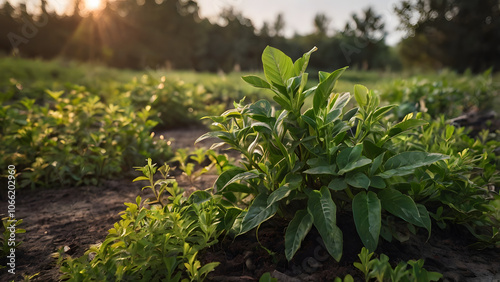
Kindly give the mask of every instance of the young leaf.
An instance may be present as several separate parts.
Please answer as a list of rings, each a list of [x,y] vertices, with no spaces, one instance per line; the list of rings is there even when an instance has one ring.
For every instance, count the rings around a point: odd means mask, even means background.
[[[301,243],[306,236],[309,232],[311,228],[313,223],[313,219],[311,215],[305,210],[299,210],[295,215],[295,216],[289,224],[286,230],[285,237],[285,253],[287,260],[291,260],[296,252],[300,247]]]
[[[262,55],[262,59],[265,77],[266,77],[267,81],[276,84],[285,88],[287,80],[293,75],[293,71],[294,66],[292,62],[291,58],[286,55],[281,51],[273,47],[267,46],[264,50]]]
[[[368,100],[368,90],[365,86],[358,84],[357,83],[354,87],[354,93],[355,99],[360,107],[362,107],[366,105]]]
[[[314,225],[320,234],[325,244],[325,246],[328,252],[335,260],[340,261],[342,254],[343,243],[342,232],[336,225],[336,206],[332,199],[328,187],[322,187],[320,191],[313,190],[309,196],[308,203],[308,212],[312,215],[313,219]]]
[[[242,79],[246,82],[255,87],[259,88],[270,89],[271,87],[271,86],[268,82],[257,76],[251,75],[247,75],[249,76],[243,76]]]
[[[355,196],[352,202],[352,208],[356,229],[364,245],[369,251],[374,252],[377,246],[381,227],[381,204],[375,193],[370,191],[371,192],[366,193],[362,191]]]
[[[418,119],[408,119],[396,124],[397,125],[392,126],[388,132],[388,137],[393,137],[411,129],[428,124],[428,122]]]
[[[295,76],[298,76],[304,73],[307,67],[311,54],[317,50],[317,47],[313,47],[311,50],[306,53],[300,58],[296,60],[293,67]]]
[[[328,75],[328,77],[317,86],[314,96],[313,101],[313,108],[315,113],[318,113],[321,108],[327,103],[327,99],[332,91],[334,87],[337,80],[341,75],[348,67],[344,67],[335,71]]]

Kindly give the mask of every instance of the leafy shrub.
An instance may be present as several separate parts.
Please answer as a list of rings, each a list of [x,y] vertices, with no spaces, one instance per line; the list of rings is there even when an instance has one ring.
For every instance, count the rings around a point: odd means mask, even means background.
[[[447,222],[462,224],[468,228],[480,241],[477,245],[482,247],[491,246],[500,246],[500,217],[498,213],[498,207],[500,200],[498,193],[498,187],[500,187],[500,156],[495,153],[496,149],[500,147],[500,142],[495,139],[495,134],[484,131],[476,138],[472,138],[467,135],[465,128],[458,128],[446,123],[442,115],[441,118],[417,129],[415,133],[404,140],[400,145],[410,149],[449,154],[450,159],[429,166],[428,170],[418,169],[407,182],[398,184],[399,189],[406,191],[414,198],[424,203],[432,211],[431,216],[435,218],[439,226],[444,228]]]
[[[127,105],[104,104],[99,97],[88,92],[84,87],[72,86],[72,90],[67,92],[46,91],[46,103],[40,104],[33,99],[24,98],[15,102],[4,101],[0,110],[0,133],[2,140],[0,147],[1,158],[0,165],[13,164],[20,168],[20,187],[30,186],[32,187],[57,185],[64,186],[86,184],[97,184],[100,179],[116,176],[125,168],[129,167],[148,156],[164,159],[168,158],[170,154],[169,148],[164,140],[153,140],[150,131],[158,123],[150,119],[150,106],[138,111]]]
[[[420,168],[448,158],[444,155],[422,151],[408,151],[398,145],[402,136],[428,123],[409,114],[400,123],[390,124],[383,118],[394,106],[379,107],[379,97],[361,85],[354,86],[354,97],[359,106],[349,110],[345,109],[351,97],[349,93],[334,93],[333,89],[337,80],[346,68],[340,69],[331,73],[319,72],[320,84],[305,90],[308,75],[305,71],[313,49],[293,63],[291,59],[279,50],[267,46],[262,56],[265,80],[255,76],[242,77],[245,81],[259,88],[269,89],[274,92],[273,98],[282,108],[275,110],[267,100],[245,105],[242,101],[235,103],[235,109],[227,111],[220,116],[210,116],[218,130],[203,135],[198,140],[215,136],[243,155],[243,168],[235,168],[222,173],[215,184],[216,191],[233,203],[230,221],[234,222],[231,232],[237,235],[247,232],[277,214],[292,218],[285,234],[285,253],[288,260],[292,258],[313,225],[319,232],[330,255],[338,261],[342,255],[343,242],[342,233],[336,223],[337,206],[352,211],[356,228],[363,243],[369,250],[376,250],[380,233],[389,228],[382,219],[382,215],[388,212],[412,225],[425,228],[430,233],[432,224],[426,207],[416,203],[407,193],[398,189],[397,183]],[[234,192],[254,197],[248,209],[240,210]],[[312,108],[303,110],[304,101],[310,95],[313,100]]]
[[[485,111],[493,109],[493,105],[498,104],[498,98],[500,91],[499,85],[495,85],[492,77],[491,70],[477,76],[466,74],[460,77],[456,74],[447,72],[431,78],[415,77],[411,79],[395,80],[387,85],[380,87],[382,98],[386,101],[400,103],[400,107],[395,111],[398,117],[401,118],[412,112],[426,112],[435,118],[442,114],[447,118],[457,117],[463,113],[477,110],[481,110]]]
[[[182,281],[203,281],[207,274],[215,268],[219,263],[213,262],[203,265],[196,259],[199,251],[216,243],[221,231],[218,227],[223,218],[217,199],[212,197],[208,192],[202,191],[194,192],[189,198],[183,197],[183,190],[178,186],[176,181],[167,177],[169,168],[166,164],[158,169],[148,158],[148,164],[140,169],[144,175],[135,179],[149,181],[148,185],[144,187],[152,190],[156,199],[149,200],[141,205],[141,198],[137,196],[136,203],[127,203],[128,208],[122,214],[122,219],[115,224],[102,244],[95,245],[88,250],[84,256],[74,259],[70,257],[63,259],[62,253],[59,260],[62,280],[81,281]],[[156,181],[152,180],[157,171],[161,172],[163,177]],[[168,193],[167,202],[162,201],[162,193]],[[145,204],[151,205],[150,209],[144,207]]]
[[[132,105],[139,108],[149,106],[151,107],[154,114],[161,123],[157,127],[164,128],[176,128],[200,123],[200,118],[207,115],[212,115],[221,112],[229,106],[232,99],[238,99],[244,96],[244,92],[238,89],[236,85],[232,85],[224,83],[223,79],[213,80],[208,80],[202,83],[190,83],[180,79],[173,79],[162,76],[159,80],[150,75],[144,75],[139,79],[134,79],[130,82],[118,88],[118,93],[124,93],[119,97],[130,99]]]

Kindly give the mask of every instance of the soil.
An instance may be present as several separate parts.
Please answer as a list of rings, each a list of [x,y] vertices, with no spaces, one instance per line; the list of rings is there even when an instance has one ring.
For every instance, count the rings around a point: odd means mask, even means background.
[[[8,274],[5,267],[0,273],[0,281],[21,281],[24,275],[39,274],[32,280],[39,281],[58,281],[60,273],[52,254],[62,247],[73,257],[81,256],[91,245],[103,241],[112,225],[120,219],[119,212],[125,209],[124,202],[135,202],[136,195],[149,196],[146,191],[141,191],[142,183],[132,183],[133,174],[121,180],[107,181],[98,187],[90,186],[48,190],[18,190],[16,197],[16,216],[24,220],[21,227],[26,229],[26,233],[17,235],[23,242],[16,252],[16,275]],[[340,264],[328,256],[317,232],[313,229],[307,237],[292,261],[287,262],[284,256],[284,234],[287,223],[282,220],[273,219],[261,225],[258,234],[259,244],[254,231],[234,239],[221,238],[219,243],[200,254],[200,260],[204,263],[218,260],[221,264],[207,278],[212,281],[258,281],[262,273],[269,272],[280,281],[330,281],[337,276],[344,276],[349,272],[358,282],[363,279],[360,271],[353,267],[352,263],[358,260],[357,255],[362,246],[351,222],[341,222],[350,217],[339,214],[339,226],[343,232],[344,240],[344,254]],[[426,270],[443,272],[446,281],[500,281],[500,253],[498,249],[476,250],[466,247],[475,241],[466,231],[457,227],[445,230],[434,227],[431,239],[427,241],[427,234],[422,229],[408,241],[401,243],[394,241],[390,244],[381,239],[377,253],[386,253],[395,262],[424,258]],[[171,145],[174,149],[178,148],[193,147],[194,140],[207,130],[198,128],[190,130],[180,130],[161,132],[167,138],[174,138]],[[206,175],[198,186],[210,187],[215,179],[216,175]],[[180,187],[191,186],[179,174]],[[1,212],[7,211],[5,198],[1,200],[0,207]],[[0,258],[0,264],[5,265],[5,258]],[[199,146],[210,144],[205,142]]]

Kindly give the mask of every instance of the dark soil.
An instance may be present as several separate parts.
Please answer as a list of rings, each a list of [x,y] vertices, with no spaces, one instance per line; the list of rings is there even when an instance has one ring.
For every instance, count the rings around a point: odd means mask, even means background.
[[[17,238],[24,242],[16,251],[16,275],[7,274],[6,267],[0,271],[0,281],[22,280],[23,275],[37,274],[34,281],[58,281],[59,271],[55,260],[51,255],[61,248],[66,248],[66,254],[76,257],[83,255],[90,245],[103,241],[114,222],[120,219],[119,212],[125,210],[124,202],[135,202],[136,195],[147,196],[146,191],[141,192],[142,183],[132,183],[132,177],[116,181],[108,181],[97,187],[83,187],[47,190],[18,190],[16,197],[16,217],[25,220],[21,226],[26,230],[26,234],[19,234]],[[200,255],[201,262],[218,261],[222,263],[208,276],[211,281],[257,281],[264,272],[269,272],[281,281],[330,281],[337,276],[344,276],[348,273],[354,276],[356,281],[362,281],[362,275],[353,265],[362,246],[347,215],[338,214],[339,225],[343,232],[344,240],[344,254],[340,264],[328,256],[316,231],[312,230],[291,262],[287,262],[284,256],[284,234],[287,222],[274,219],[262,225],[258,234],[259,244],[253,231],[234,239],[226,238]],[[415,237],[403,243],[396,242],[388,243],[382,240],[376,253],[386,253],[395,264],[402,260],[425,258],[426,262],[425,267],[429,270],[443,272],[447,281],[500,281],[500,253],[498,249],[478,251],[466,247],[475,241],[465,230],[458,228],[443,231],[436,227],[432,232],[432,238],[428,241],[424,230],[420,230]],[[193,141],[207,130],[201,129],[187,131],[183,130],[162,132],[166,137],[175,139],[172,143],[172,148],[193,147]],[[215,179],[215,175],[209,175],[201,180],[200,186],[210,187]],[[180,187],[190,187],[189,183],[179,176]],[[6,202],[3,198],[0,204],[1,213],[7,210]],[[5,265],[5,258],[0,258],[0,263]],[[271,254],[263,248],[267,248]]]

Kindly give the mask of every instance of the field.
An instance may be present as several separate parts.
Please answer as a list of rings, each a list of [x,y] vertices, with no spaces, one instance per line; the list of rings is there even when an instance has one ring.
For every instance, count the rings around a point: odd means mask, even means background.
[[[358,281],[489,281],[500,278],[500,188],[500,73],[458,74],[448,71],[428,74],[364,72],[349,69],[305,74],[309,53],[294,63],[277,49],[265,48],[263,58],[264,72],[219,74],[161,70],[139,71],[118,70],[96,65],[11,58],[0,58],[0,165],[2,169],[2,193],[0,207],[4,229],[0,237],[2,274],[0,280],[68,281],[277,281]],[[15,275],[10,273],[9,257],[15,253]],[[15,246],[8,244],[14,235]],[[12,232],[13,218],[18,220]]]

